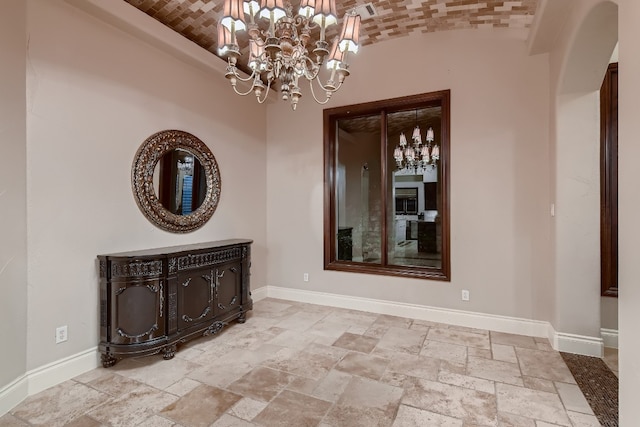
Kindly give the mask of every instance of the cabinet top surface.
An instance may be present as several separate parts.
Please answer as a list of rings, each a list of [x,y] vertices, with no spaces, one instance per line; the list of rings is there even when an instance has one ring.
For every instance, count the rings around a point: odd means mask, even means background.
[[[97,257],[133,257],[154,256],[201,250],[208,249],[216,249],[230,246],[246,244],[250,244],[254,241],[250,239],[227,239],[229,240],[224,240],[198,243],[149,249],[124,252],[99,255]]]

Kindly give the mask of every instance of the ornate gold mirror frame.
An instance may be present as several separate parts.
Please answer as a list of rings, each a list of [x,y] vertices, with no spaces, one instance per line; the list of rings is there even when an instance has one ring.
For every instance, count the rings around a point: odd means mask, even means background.
[[[184,233],[193,231],[203,226],[211,217],[215,211],[219,201],[221,189],[221,180],[218,166],[214,156],[207,146],[198,138],[187,132],[176,130],[166,130],[155,133],[144,141],[136,153],[132,167],[132,188],[137,205],[145,216],[155,225],[164,230],[177,233]],[[177,149],[182,149],[190,152],[198,159],[204,170],[206,183],[206,194],[202,203],[195,211],[187,215],[181,215],[173,214],[162,205],[154,188],[154,171],[160,159],[166,154]]]

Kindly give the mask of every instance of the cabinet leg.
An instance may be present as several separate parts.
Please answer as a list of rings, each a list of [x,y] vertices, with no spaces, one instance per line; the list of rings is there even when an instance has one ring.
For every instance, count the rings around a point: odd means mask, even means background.
[[[104,368],[108,368],[115,365],[117,361],[117,359],[107,354],[101,354],[101,359],[102,365]]]
[[[238,323],[242,324],[246,322],[246,312],[242,312],[238,318],[237,321]]]
[[[164,347],[163,352],[163,357],[165,360],[169,360],[173,358],[174,357],[177,350],[177,348],[176,344],[172,344],[174,345],[169,345]]]

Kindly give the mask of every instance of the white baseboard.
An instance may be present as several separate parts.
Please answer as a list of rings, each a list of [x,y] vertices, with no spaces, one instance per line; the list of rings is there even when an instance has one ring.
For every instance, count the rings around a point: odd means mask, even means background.
[[[382,314],[392,315],[468,327],[539,337],[548,337],[549,322],[503,316],[450,309],[396,302],[313,291],[279,287],[275,286],[266,286],[268,297],[364,311]]]
[[[549,338],[553,348],[559,351],[595,357],[603,357],[604,346],[602,338],[558,332],[557,333],[550,323],[549,326]]]
[[[604,343],[604,347],[614,348],[618,349],[618,330],[602,328],[601,331],[601,336]]]
[[[91,370],[100,366],[100,358],[96,347],[90,349],[45,365],[29,371],[0,390],[0,416],[4,415],[17,405],[28,396],[32,395]]]
[[[251,290],[252,300],[255,302],[259,301],[263,299],[267,298],[268,294],[267,286],[264,286],[259,288]]]
[[[28,383],[26,375],[23,375],[12,382],[0,389],[0,417],[7,413],[25,399],[28,395]]]

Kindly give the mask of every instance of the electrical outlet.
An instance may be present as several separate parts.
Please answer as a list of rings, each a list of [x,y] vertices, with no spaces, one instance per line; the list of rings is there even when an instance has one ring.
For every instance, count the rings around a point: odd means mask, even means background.
[[[303,276],[303,278],[304,282],[308,282],[309,280],[309,275],[308,273],[304,273]]]
[[[470,297],[470,294],[468,290],[462,290],[461,293],[461,297],[463,301],[469,301]]]
[[[56,344],[61,343],[67,341],[68,336],[67,333],[67,326],[65,325],[60,327],[56,328]]]

